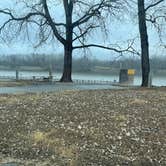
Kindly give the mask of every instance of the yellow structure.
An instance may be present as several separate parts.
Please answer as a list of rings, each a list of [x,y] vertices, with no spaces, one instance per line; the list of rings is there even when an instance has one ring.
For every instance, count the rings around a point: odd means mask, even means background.
[[[133,69],[128,69],[128,75],[135,75],[135,70]]]
[[[120,70],[119,79],[119,83],[130,85],[133,85],[134,84],[134,80],[135,70],[133,69],[122,69]]]

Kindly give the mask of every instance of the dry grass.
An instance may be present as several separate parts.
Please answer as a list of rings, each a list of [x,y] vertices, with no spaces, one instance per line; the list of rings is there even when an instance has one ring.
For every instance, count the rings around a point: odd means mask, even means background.
[[[12,95],[4,95],[0,97],[0,155],[0,163],[7,161],[16,161],[22,165],[26,165],[30,166],[34,165],[79,166],[98,166],[131,165],[136,166],[145,165],[166,165],[166,90],[164,88],[160,89],[119,90],[74,91],[68,91],[60,93],[42,94]]]

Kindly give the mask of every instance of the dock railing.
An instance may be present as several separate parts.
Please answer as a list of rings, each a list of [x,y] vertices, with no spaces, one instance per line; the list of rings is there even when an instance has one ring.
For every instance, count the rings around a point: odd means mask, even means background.
[[[26,76],[28,77],[24,76],[19,76],[19,80],[17,80],[15,76],[0,76],[0,80],[8,80],[13,81],[13,80],[17,81],[26,80],[39,81],[49,82],[49,81],[49,76],[48,79],[46,79],[47,77],[45,76]],[[94,85],[111,85],[115,82],[112,81],[106,80],[88,80],[84,79],[86,80],[78,79],[73,79],[73,83],[75,84],[79,84]],[[59,78],[56,78],[54,75],[51,80],[51,82],[58,82],[59,80]],[[48,81],[45,81],[47,80],[48,80]]]
[[[92,85],[94,84],[95,85],[109,85],[113,84],[113,81],[97,80],[85,80],[77,79],[73,79],[73,83],[80,84],[86,84],[89,85],[87,84]]]

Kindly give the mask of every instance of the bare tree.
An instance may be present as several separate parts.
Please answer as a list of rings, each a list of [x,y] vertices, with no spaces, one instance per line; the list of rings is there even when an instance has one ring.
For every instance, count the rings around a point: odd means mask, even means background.
[[[71,82],[72,80],[71,76],[72,72],[72,56],[73,50],[84,48],[95,47],[106,49],[120,53],[127,51],[132,52],[136,51],[132,47],[132,42],[130,42],[127,48],[123,49],[116,47],[113,48],[108,45],[106,46],[100,45],[93,43],[87,44],[86,37],[97,28],[101,27],[105,30],[106,24],[105,20],[108,14],[114,14],[120,10],[123,1],[113,0],[89,0],[85,1],[81,0],[61,0],[57,1],[53,0],[33,0],[35,1],[18,0],[18,5],[22,4],[26,9],[23,15],[19,15],[17,11],[12,11],[15,9],[1,9],[0,13],[8,16],[6,21],[0,26],[0,31],[5,30],[6,26],[11,27],[11,24],[15,23],[19,26],[18,31],[28,29],[28,25],[35,24],[38,28],[39,42],[38,46],[50,39],[50,35],[51,36],[59,41],[63,45],[64,49],[64,62],[63,73],[62,77],[60,81],[65,82]],[[58,4],[60,4],[61,8],[64,12],[64,22],[58,22],[57,16],[55,15],[55,11],[58,10],[57,7]]]
[[[156,23],[157,19],[165,17],[165,16],[162,15],[158,16],[154,16],[150,15],[150,18],[147,18],[148,14],[147,13],[148,10],[158,5],[163,2],[165,1],[163,0],[152,1],[149,5],[145,6],[145,0],[139,0],[137,1],[138,5],[138,10],[139,28],[141,44],[141,55],[142,73],[142,85],[143,87],[147,87],[149,83],[150,64],[149,61],[149,44],[148,37],[147,26],[147,22],[145,21],[151,21],[152,23]]]

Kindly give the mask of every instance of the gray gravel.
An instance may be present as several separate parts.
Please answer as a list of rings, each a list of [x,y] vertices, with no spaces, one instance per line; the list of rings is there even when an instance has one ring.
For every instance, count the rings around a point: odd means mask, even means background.
[[[81,84],[65,83],[52,83],[54,84],[50,84],[32,85],[25,86],[11,87],[0,87],[0,94],[8,94],[25,93],[29,93],[52,92],[68,90],[87,90],[104,89],[122,89],[122,87],[115,86],[109,85],[92,85],[84,84],[86,85]]]

